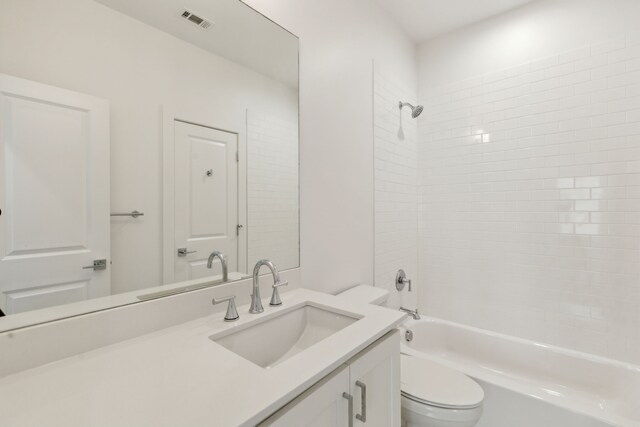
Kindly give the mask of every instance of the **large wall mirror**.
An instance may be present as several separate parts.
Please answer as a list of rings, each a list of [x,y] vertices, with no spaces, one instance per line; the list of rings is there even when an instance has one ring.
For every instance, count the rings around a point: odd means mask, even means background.
[[[208,257],[215,252],[223,253],[228,267],[227,281],[248,277],[257,259],[268,258],[281,270],[299,267],[298,102],[298,38],[238,0],[0,0],[0,331],[223,283],[221,256]]]

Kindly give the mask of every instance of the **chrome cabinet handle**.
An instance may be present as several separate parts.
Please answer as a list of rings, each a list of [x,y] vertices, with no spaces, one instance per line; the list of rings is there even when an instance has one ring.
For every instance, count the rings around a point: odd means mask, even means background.
[[[105,259],[97,259],[99,260],[94,260],[92,265],[82,267],[82,269],[91,269],[95,271],[102,270],[106,270],[107,266],[107,260]]]
[[[348,417],[349,415],[348,422],[348,427],[353,427],[353,397],[350,393],[343,392],[342,397],[348,400]]]
[[[184,257],[191,253],[195,253],[198,251],[188,251],[187,248],[178,248],[177,253],[179,257]]]
[[[365,423],[366,423],[366,413],[367,409],[366,398],[366,384],[360,381],[355,381],[356,386],[361,388],[361,414],[357,414],[355,418]]]

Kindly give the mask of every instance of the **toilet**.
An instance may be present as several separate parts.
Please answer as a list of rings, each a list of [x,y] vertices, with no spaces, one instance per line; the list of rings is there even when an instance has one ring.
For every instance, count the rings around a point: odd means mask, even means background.
[[[401,354],[401,403],[402,427],[471,427],[476,425],[482,413],[482,407],[484,396],[484,391],[477,383],[467,376],[460,372],[426,359]],[[389,293],[383,289],[365,285],[360,285],[340,293],[339,296],[353,302],[366,303],[385,306]]]

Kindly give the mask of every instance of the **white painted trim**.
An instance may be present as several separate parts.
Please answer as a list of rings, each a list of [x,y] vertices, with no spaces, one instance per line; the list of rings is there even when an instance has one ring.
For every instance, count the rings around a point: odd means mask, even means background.
[[[243,132],[238,134],[238,150],[239,154],[238,171],[238,223],[244,225],[238,236],[238,270],[247,274],[251,273],[248,269],[248,193],[247,184],[248,186],[248,175],[247,171],[248,163],[247,137],[248,133],[248,108],[245,112],[245,120]]]
[[[169,284],[174,282],[174,262],[169,262],[166,260],[173,260],[174,236],[174,196],[175,176],[173,156],[174,150],[174,125],[176,115],[174,109],[166,105],[162,105],[162,141],[163,147],[162,174],[163,178],[162,195],[162,229],[163,235],[162,240],[163,244],[162,255],[162,284]]]

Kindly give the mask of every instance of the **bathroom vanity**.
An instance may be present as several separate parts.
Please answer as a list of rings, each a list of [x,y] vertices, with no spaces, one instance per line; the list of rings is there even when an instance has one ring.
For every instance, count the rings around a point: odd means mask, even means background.
[[[280,426],[332,425],[345,426],[356,425],[366,419],[367,425],[392,426],[400,423],[399,335],[396,329],[404,317],[402,313],[373,305],[355,304],[334,296],[299,288],[282,294],[283,306],[271,308],[265,299],[265,312],[258,314],[248,314],[248,304],[239,306],[240,320],[225,323],[223,311],[151,333],[0,378],[0,403],[3,425],[15,427],[40,425],[55,426],[252,426],[258,424]]]

